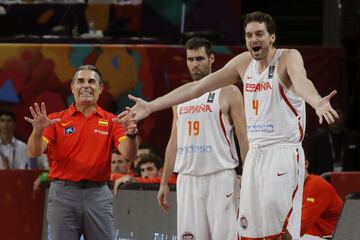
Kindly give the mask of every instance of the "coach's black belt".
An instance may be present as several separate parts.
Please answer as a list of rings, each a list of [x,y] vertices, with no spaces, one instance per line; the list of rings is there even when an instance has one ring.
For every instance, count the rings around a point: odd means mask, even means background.
[[[99,187],[103,186],[107,184],[107,182],[98,182],[86,180],[82,180],[77,182],[68,180],[66,180],[55,179],[51,181],[55,182],[60,183],[64,185],[65,186],[72,186],[80,188],[88,188]]]

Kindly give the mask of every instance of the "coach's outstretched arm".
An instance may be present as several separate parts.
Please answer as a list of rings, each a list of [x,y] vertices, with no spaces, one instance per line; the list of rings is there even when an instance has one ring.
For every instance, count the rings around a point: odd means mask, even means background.
[[[296,49],[291,49],[286,55],[286,61],[285,59],[287,73],[294,87],[294,91],[301,97],[309,104],[314,108],[319,118],[319,123],[322,124],[324,118],[328,124],[335,122],[335,119],[339,117],[335,110],[331,106],[330,99],[337,94],[336,90],[333,91],[328,95],[322,98],[319,94],[311,81],[307,78],[302,57],[300,53]]]
[[[147,102],[139,98],[129,95],[129,99],[135,102],[135,104],[131,109],[136,115],[136,120],[141,120],[145,118],[152,113],[158,111],[174,106],[200,96],[207,92],[232,84],[236,82],[240,79],[239,73],[236,67],[238,63],[237,58],[241,55],[239,55],[233,59],[226,64],[223,68],[211,74],[210,74],[198,81],[190,82],[177,88],[169,93],[154,100],[150,102]],[[124,112],[119,115],[120,118],[124,117],[126,113]]]

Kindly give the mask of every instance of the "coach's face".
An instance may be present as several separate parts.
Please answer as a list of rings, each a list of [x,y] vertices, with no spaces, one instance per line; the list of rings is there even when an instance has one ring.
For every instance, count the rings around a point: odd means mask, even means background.
[[[211,73],[211,66],[214,61],[214,56],[212,53],[209,57],[206,52],[205,47],[201,47],[197,49],[188,49],[186,50],[187,60],[187,66],[191,76],[194,81],[200,80],[201,79]]]
[[[97,103],[99,96],[101,93],[103,89],[103,85],[104,84],[100,83],[100,78],[98,74],[94,71],[90,70],[81,70],[75,74],[73,80],[71,84],[71,89],[74,96],[76,105],[93,105]]]
[[[275,34],[270,34],[267,30],[266,26],[264,22],[260,23],[261,22],[250,22],[246,25],[245,30],[245,36],[246,44],[247,48],[252,56],[255,60],[261,60],[266,59],[270,49],[275,41]]]

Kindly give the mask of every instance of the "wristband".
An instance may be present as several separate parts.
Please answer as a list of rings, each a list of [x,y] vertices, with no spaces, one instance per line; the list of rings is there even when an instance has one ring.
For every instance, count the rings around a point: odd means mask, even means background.
[[[138,133],[138,132],[136,129],[135,133],[132,134],[126,133],[126,136],[131,139],[135,139],[137,137]]]

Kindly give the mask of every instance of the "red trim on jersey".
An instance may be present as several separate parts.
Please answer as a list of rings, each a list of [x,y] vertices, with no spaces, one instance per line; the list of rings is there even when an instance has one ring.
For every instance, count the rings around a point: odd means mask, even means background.
[[[263,237],[258,238],[246,237],[241,236],[241,240],[265,240],[263,239],[270,240],[274,240],[278,239],[283,235],[284,235],[291,215],[293,210],[293,207],[291,207],[286,217],[281,231],[279,234],[271,235]],[[293,201],[298,189],[298,185],[296,185],[292,195],[292,201]],[[296,150],[296,156],[297,164],[299,161],[299,152],[297,148]],[[297,169],[299,170],[299,168]],[[299,171],[298,172],[299,175]]]
[[[226,132],[222,118],[222,112],[220,109],[219,114],[219,119],[221,128],[224,134],[224,136],[230,148],[231,149],[231,146],[230,141],[227,136],[226,133]],[[236,157],[235,159],[232,152],[231,151],[230,149],[230,153],[232,158],[233,159],[237,161]]]
[[[259,238],[256,238],[244,237],[239,238],[242,240],[264,240],[264,238],[263,237]]]
[[[290,109],[298,119],[298,125],[300,133],[300,137],[299,141],[301,142],[303,139],[304,135],[304,131],[300,123],[300,117],[298,113],[296,112],[295,108],[294,108],[285,94],[283,87],[279,84],[279,87],[280,93],[283,98],[285,102],[288,106]]]
[[[219,117],[221,128],[223,132],[227,142],[230,147],[230,142],[226,134],[226,132],[222,118],[222,112],[220,109],[219,113]]]
[[[268,239],[275,239],[270,236],[268,237],[262,237],[258,238],[246,237],[240,237],[241,240],[264,240],[265,238]]]

